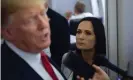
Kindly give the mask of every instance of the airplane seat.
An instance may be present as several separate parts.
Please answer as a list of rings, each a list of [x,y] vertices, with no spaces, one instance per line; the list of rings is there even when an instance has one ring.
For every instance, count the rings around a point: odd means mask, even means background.
[[[76,36],[76,32],[78,25],[78,24],[81,19],[74,19],[70,20],[70,34]]]

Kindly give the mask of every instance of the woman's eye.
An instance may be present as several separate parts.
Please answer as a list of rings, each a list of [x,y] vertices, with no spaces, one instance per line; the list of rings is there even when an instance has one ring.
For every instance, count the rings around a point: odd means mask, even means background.
[[[87,31],[84,33],[87,35],[91,35],[91,32]]]
[[[81,33],[81,31],[77,31],[77,34]]]

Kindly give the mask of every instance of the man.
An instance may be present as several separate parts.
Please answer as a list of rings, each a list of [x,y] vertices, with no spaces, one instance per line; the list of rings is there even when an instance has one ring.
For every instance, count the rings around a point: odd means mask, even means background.
[[[59,67],[61,67],[61,63],[62,57],[64,54],[64,53],[68,52],[70,45],[70,33],[68,23],[66,19],[58,13],[53,10],[49,8],[48,9],[47,14],[50,19],[49,24],[50,22],[51,36],[51,43],[50,47],[51,57]]]
[[[65,17],[68,21],[72,15],[72,12],[70,11],[66,11],[65,13]]]
[[[48,20],[49,22],[49,20],[46,14],[46,10],[44,6],[45,0],[2,0],[1,4],[2,26],[2,30],[1,30],[3,38],[5,39],[5,42],[2,44],[1,49],[1,58],[2,62],[1,63],[2,66],[1,71],[2,69],[1,76],[1,80],[66,80],[66,79],[63,74],[62,74],[58,68],[52,61],[49,57],[47,57],[43,51],[45,48],[49,47],[50,43],[51,43],[50,36],[50,30]],[[104,76],[101,77],[105,77],[105,74]],[[102,80],[104,79],[99,79]],[[45,11],[45,15],[44,13]]]
[[[64,80],[65,78],[52,61],[52,60],[47,57],[49,63],[50,62],[51,63],[50,66],[51,66],[56,77],[56,78],[53,78],[53,77],[46,69],[43,65],[43,61],[41,59],[42,56],[41,56],[40,52],[49,46],[51,42],[50,37],[50,33],[49,20],[46,14],[46,10],[44,6],[44,4],[45,0],[2,0],[2,20],[2,34],[5,41],[2,46],[1,53],[2,51],[2,80],[53,80],[51,79],[57,80],[57,77],[60,80]],[[45,15],[44,13],[45,11]]]
[[[81,19],[85,17],[88,17],[93,16],[92,13],[88,12],[85,12],[85,7],[86,7],[83,1],[77,1],[74,7],[74,15],[71,16],[70,20],[75,19]]]

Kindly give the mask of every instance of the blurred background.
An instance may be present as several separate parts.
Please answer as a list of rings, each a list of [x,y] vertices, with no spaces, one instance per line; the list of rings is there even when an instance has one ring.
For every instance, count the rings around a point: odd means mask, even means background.
[[[122,69],[127,71],[129,73],[127,74],[133,75],[133,8],[133,0],[79,0],[82,1],[85,5],[85,12],[88,12],[92,14],[97,17],[98,17],[102,20],[104,25],[105,25],[106,39],[106,56],[109,60],[111,62],[117,66],[118,67]],[[48,3],[49,7],[58,13],[67,18],[67,13],[71,14],[68,16],[74,15],[74,6],[78,0],[48,0]],[[116,73],[108,69],[107,72],[112,80],[116,80],[119,75]]]
[[[132,63],[133,59],[133,41],[132,43],[133,37],[133,23],[132,25],[133,19],[133,8],[132,10],[133,4],[133,0],[80,0],[84,2],[86,6],[85,11],[88,12],[92,13],[94,16],[101,17],[105,26],[106,37],[107,43],[107,54],[106,52],[107,57],[112,63],[125,70],[128,70]],[[79,0],[49,0],[49,7],[51,8],[65,17],[66,16],[65,13],[69,11],[70,12],[73,14],[74,14],[74,7],[75,3]],[[109,70],[108,73],[111,76],[112,80],[115,80],[117,76],[117,74]],[[130,70],[130,74],[133,74],[133,68],[131,69]]]

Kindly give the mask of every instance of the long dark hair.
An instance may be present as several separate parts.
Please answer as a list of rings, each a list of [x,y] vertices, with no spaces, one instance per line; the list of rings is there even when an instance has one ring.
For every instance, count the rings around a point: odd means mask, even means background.
[[[91,21],[92,25],[93,25],[94,33],[96,37],[95,51],[95,55],[106,55],[106,42],[105,33],[104,26],[101,20],[97,18],[93,17],[87,17],[85,18],[84,18],[79,21],[78,25],[78,27],[80,23],[84,21]],[[80,53],[81,53],[81,49],[80,51],[77,47],[77,52]]]

